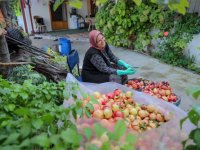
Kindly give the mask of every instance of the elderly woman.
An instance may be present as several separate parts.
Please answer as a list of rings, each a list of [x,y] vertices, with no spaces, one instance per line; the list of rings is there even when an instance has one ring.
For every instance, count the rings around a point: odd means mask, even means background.
[[[110,82],[116,82],[122,84],[127,80],[127,75],[134,74],[136,71],[132,66],[126,63],[118,58],[113,54],[105,40],[105,38],[101,32],[97,30],[94,30],[89,33],[89,41],[91,46],[90,47],[86,53],[85,56],[83,63],[82,72],[82,80],[85,82],[97,83]]]

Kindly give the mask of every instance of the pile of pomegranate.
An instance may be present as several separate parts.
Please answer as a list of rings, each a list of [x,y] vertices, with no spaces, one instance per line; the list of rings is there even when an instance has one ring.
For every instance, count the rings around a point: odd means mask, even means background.
[[[162,82],[154,82],[145,80],[133,79],[134,80],[129,80],[126,85],[126,86],[135,90],[138,90],[143,92],[160,99],[164,100],[168,102],[174,103],[178,101],[178,97],[177,96],[173,91],[169,83],[164,81]]]
[[[142,105],[135,103],[132,92],[128,91],[125,93],[120,90],[121,89],[116,89],[116,90],[110,93],[104,94],[102,94],[98,92],[94,92],[93,97],[98,100],[98,104],[92,104],[94,108],[95,109],[90,109],[88,108],[91,113],[93,118],[101,119],[105,119],[109,121],[114,123],[118,120],[123,119],[125,120],[128,127],[138,132],[141,132],[146,130],[150,130],[153,128],[155,128],[168,121],[170,117],[169,116],[168,114],[163,115],[165,113],[158,109],[153,105]],[[86,106],[89,102],[90,104],[90,99],[88,98],[83,100],[83,106]]]

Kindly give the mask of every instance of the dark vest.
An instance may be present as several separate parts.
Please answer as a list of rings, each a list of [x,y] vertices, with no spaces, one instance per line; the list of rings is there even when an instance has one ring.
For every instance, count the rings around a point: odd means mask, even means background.
[[[85,56],[83,63],[82,72],[82,80],[85,82],[98,83],[109,82],[109,74],[101,72],[97,69],[96,68],[90,61],[92,56],[96,54],[100,55],[104,60],[107,65],[107,66],[111,66],[111,64],[109,60],[97,49],[92,47],[90,47],[86,53]],[[109,47],[107,46],[109,45],[106,45],[105,50],[107,52]]]

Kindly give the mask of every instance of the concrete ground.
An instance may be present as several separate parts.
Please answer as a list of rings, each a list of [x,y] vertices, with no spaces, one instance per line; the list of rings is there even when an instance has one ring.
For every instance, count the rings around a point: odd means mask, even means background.
[[[134,75],[129,75],[129,78],[140,77],[154,81],[167,81],[171,84],[172,88],[176,94],[180,97],[182,101],[179,107],[186,111],[190,110],[191,106],[196,104],[200,104],[200,99],[196,100],[195,100],[191,97],[186,95],[186,89],[194,87],[199,87],[200,85],[200,75],[195,74],[190,71],[180,68],[165,64],[156,59],[152,58],[152,57],[137,53],[131,50],[126,49],[122,48],[118,48],[111,46],[111,48],[114,54],[121,59],[125,61],[133,66],[139,67]],[[71,35],[72,45],[72,49],[77,49],[79,53],[80,59],[80,66],[82,66],[83,59],[86,52],[89,46],[89,44],[87,36],[85,36],[89,33],[85,33],[83,38],[80,38],[76,36]],[[50,38],[46,39],[46,37],[43,37],[43,39],[33,39],[33,45],[37,46],[37,47],[41,48],[45,46],[51,46],[57,44],[59,42],[52,40],[56,38]]]

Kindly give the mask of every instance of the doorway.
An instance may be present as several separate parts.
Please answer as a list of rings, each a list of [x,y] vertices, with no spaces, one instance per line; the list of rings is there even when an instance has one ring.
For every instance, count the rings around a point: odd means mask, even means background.
[[[90,17],[95,17],[96,14],[98,10],[98,8],[95,4],[95,1],[94,0],[90,0],[90,8],[91,12]]]
[[[67,11],[66,4],[64,3],[58,7],[56,11],[54,13],[53,8],[53,3],[50,3],[50,8],[51,20],[52,30],[55,30],[68,29],[67,15]]]

